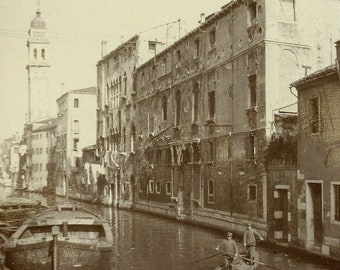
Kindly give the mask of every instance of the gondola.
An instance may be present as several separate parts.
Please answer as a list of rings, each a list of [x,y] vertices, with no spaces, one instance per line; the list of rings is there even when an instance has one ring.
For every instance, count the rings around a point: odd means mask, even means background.
[[[231,270],[253,270],[258,269],[259,263],[258,264],[259,257],[259,253],[256,251],[254,254],[254,255],[253,259],[250,259],[245,256],[240,256],[235,258],[230,266],[231,266]],[[215,270],[230,270],[223,264],[220,265],[213,269]]]
[[[67,270],[79,268],[83,270],[96,269],[109,269],[110,256],[113,244],[113,238],[111,228],[107,221],[94,213],[84,208],[72,204],[68,202],[65,202],[48,209],[28,220],[24,222],[3,247],[5,255],[5,266],[12,270],[27,270],[31,269],[48,270]]]

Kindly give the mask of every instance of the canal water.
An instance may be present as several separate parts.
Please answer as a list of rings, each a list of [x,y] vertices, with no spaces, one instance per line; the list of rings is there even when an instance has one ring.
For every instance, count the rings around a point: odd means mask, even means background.
[[[111,270],[126,270],[130,269],[147,270],[186,270],[213,269],[222,262],[222,256],[216,256],[194,263],[196,261],[213,255],[217,253],[213,248],[217,246],[225,235],[225,233],[163,218],[158,216],[132,211],[120,210],[83,203],[80,203],[108,219],[112,227],[114,238],[114,246],[111,259],[109,262]],[[340,265],[327,265],[327,261],[323,259],[318,260],[309,256],[303,256],[296,253],[270,246],[261,245],[257,248],[260,254],[261,262],[269,266],[261,266],[257,269],[308,270],[331,270],[340,269]],[[63,199],[54,197],[46,198],[38,194],[25,193],[21,196],[35,200],[40,200],[44,203],[48,204],[52,204]],[[236,238],[242,252],[241,239]],[[99,266],[96,270],[100,270]]]

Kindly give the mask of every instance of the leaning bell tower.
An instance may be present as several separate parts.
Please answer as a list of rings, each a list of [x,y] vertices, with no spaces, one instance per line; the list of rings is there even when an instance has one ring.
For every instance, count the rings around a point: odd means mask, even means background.
[[[48,61],[49,57],[49,46],[48,33],[45,20],[41,17],[41,13],[38,7],[35,18],[31,21],[30,28],[28,32],[27,49],[28,47],[28,62],[27,66],[28,76],[28,123],[45,119],[50,117],[50,104],[49,100],[51,100],[49,86],[49,74],[50,66]]]

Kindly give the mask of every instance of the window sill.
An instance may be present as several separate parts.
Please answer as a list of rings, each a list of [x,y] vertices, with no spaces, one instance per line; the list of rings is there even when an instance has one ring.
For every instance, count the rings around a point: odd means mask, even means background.
[[[189,162],[186,164],[195,165],[199,165],[202,163],[199,161],[191,161],[193,162]]]
[[[311,133],[310,136],[320,136],[321,134],[321,132],[314,132],[316,133]]]
[[[340,226],[340,219],[339,221],[337,220],[332,219],[331,222],[332,225],[336,225]]]
[[[216,52],[216,45],[213,46],[213,47],[209,49],[208,53],[211,53]]]
[[[216,124],[216,119],[215,118],[211,118],[207,120],[206,119],[206,123],[209,125]]]
[[[258,111],[258,107],[259,106],[256,105],[252,106],[245,110],[248,112],[257,112]]]
[[[208,161],[204,162],[204,164],[213,165],[214,165],[214,161]]]
[[[201,201],[197,199],[193,199],[192,202],[193,202],[195,207],[201,207],[202,205],[201,206]]]
[[[199,122],[198,121],[195,121],[191,122],[191,125],[194,126],[198,126],[199,124]]]
[[[178,198],[176,197],[172,197],[170,198],[172,202],[178,202]]]

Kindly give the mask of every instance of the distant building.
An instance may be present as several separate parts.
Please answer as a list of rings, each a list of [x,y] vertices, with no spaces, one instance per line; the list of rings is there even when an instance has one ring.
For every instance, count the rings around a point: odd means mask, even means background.
[[[57,118],[50,118],[42,121],[26,124],[24,132],[24,144],[26,147],[26,174],[24,183],[22,188],[27,188],[33,191],[41,191],[48,186],[49,163],[52,157],[53,152],[53,148],[55,144],[55,136],[57,124]]]
[[[18,174],[20,169],[19,164],[19,143],[21,138],[18,133],[11,137],[4,140],[0,147],[1,148],[0,153],[1,151],[0,161],[1,173],[0,177],[2,180],[3,184],[10,186],[14,188],[17,186],[17,182]]]
[[[93,87],[81,89],[72,90],[64,94],[57,99],[58,109],[58,125],[56,134],[57,138],[56,153],[56,192],[60,195],[66,195],[67,190],[67,186],[70,187],[78,180],[79,174],[77,166],[82,156],[82,149],[89,145],[93,145],[96,141],[96,99],[97,89]]]
[[[51,156],[51,150],[53,147],[53,142],[56,125],[56,120],[52,115],[54,111],[52,102],[53,98],[52,92],[49,86],[49,78],[50,66],[49,61],[50,57],[48,33],[46,22],[41,16],[41,10],[37,9],[35,18],[32,19],[28,33],[27,45],[28,51],[28,63],[26,67],[28,74],[28,105],[27,120],[24,129],[23,141],[21,144],[21,149],[25,149],[26,152],[21,154],[20,161],[20,188],[27,188],[34,191],[41,191],[48,186],[47,180],[49,171],[49,163]]]
[[[1,146],[2,150],[2,176],[4,179],[8,179],[10,176],[10,147],[12,139],[13,138],[8,138],[6,139],[5,139]]]
[[[27,122],[31,122],[43,120],[45,118],[51,117],[51,109],[53,104],[51,104],[51,91],[49,87],[49,75],[50,65],[48,61],[50,57],[48,34],[47,26],[45,21],[41,16],[40,10],[37,10],[35,18],[31,21],[30,28],[28,32],[29,35],[27,40],[28,54],[28,62],[27,66],[28,76],[28,117]]]
[[[340,237],[340,179],[339,175],[340,167],[340,112],[339,108],[340,98],[340,72],[339,68],[340,50],[340,40],[337,44],[337,63],[310,74],[303,78],[292,83],[292,87],[295,87],[298,93],[299,135],[298,148],[297,195],[298,221],[298,244],[308,250],[335,257],[340,253],[339,241]]]
[[[10,148],[10,178],[12,183],[12,187],[16,187],[17,185],[17,181],[20,168],[19,165],[19,146],[20,138],[15,138],[12,142]]]

